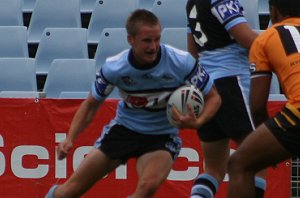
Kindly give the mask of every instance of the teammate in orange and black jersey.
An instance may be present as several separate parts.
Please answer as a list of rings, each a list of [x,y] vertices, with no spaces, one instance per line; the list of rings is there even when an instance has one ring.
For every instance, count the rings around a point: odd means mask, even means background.
[[[229,173],[230,179],[228,197],[233,198],[241,198],[254,197],[254,192],[253,177],[256,172],[294,156],[300,156],[300,0],[269,0],[270,8],[270,14],[273,26],[261,34],[254,42],[250,50],[251,74],[250,105],[253,119],[257,129],[247,137],[230,159],[229,164]],[[272,74],[273,71],[277,76],[284,93],[288,100],[284,108],[271,118],[268,118],[267,105]]]

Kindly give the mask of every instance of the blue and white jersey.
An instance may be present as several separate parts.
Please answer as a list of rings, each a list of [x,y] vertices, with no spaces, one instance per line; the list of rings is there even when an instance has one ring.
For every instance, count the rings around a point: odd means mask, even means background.
[[[200,63],[214,80],[221,77],[237,75],[245,75],[249,74],[248,64],[248,50],[240,46],[230,35],[228,31],[238,24],[247,22],[243,14],[243,8],[238,0],[188,0],[186,7],[189,31],[192,33],[200,55]]]
[[[104,100],[110,92],[112,87],[115,86],[119,88],[121,99],[119,102],[115,119],[112,121],[123,125],[128,128],[137,132],[145,134],[177,134],[179,130],[171,126],[167,119],[166,112],[167,101],[171,93],[177,88],[185,84],[195,84],[205,95],[209,92],[213,84],[208,75],[205,71],[189,53],[176,49],[170,46],[161,44],[161,48],[157,62],[145,69],[139,68],[135,65],[132,53],[129,49],[107,59],[105,63],[100,70],[92,90],[92,96],[98,100]]]

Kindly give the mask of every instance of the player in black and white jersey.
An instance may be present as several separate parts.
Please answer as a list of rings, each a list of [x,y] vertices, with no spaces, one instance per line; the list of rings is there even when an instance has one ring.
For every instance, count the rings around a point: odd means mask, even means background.
[[[248,50],[254,40],[258,34],[250,28],[243,14],[243,8],[238,0],[188,0],[186,6],[186,10],[188,21],[188,50],[194,57],[198,58],[200,63],[213,80],[218,91],[222,99],[222,104],[215,117],[203,126],[197,130],[200,139],[204,157],[204,172],[197,177],[192,188],[191,197],[195,198],[200,197],[210,198],[214,196],[225,176],[227,169],[227,165],[230,153],[230,141],[233,140],[239,145],[243,140],[253,129],[253,125],[249,108],[249,92],[250,78],[248,54]],[[262,197],[264,193],[266,186],[264,170],[258,174],[260,177],[255,177],[257,197]]]
[[[192,118],[190,124],[196,124],[195,119],[199,120],[198,127],[211,118],[216,112],[221,102],[220,98],[209,76],[194,57],[188,53],[160,43],[161,27],[158,19],[152,12],[145,10],[137,10],[129,16],[126,25],[128,40],[131,48],[107,59],[97,75],[96,80],[88,97],[80,106],[73,119],[66,140],[57,146],[59,159],[65,158],[72,148],[75,140],[78,136],[89,124],[99,108],[114,86],[118,87],[121,96],[115,117],[109,124],[104,127],[100,137],[95,141],[95,146],[84,159],[79,167],[67,181],[60,185],[55,185],[51,188],[46,196],[47,198],[60,197],[79,197],[87,191],[93,184],[120,165],[127,162],[128,158],[137,158],[136,166],[138,177],[137,187],[130,197],[135,198],[148,198],[153,196],[158,188],[167,177],[181,148],[181,140],[178,135],[179,130],[169,123],[166,114],[166,107],[168,99],[173,90],[185,84],[193,84],[199,88],[205,96],[205,105],[200,117],[196,118],[191,110],[187,116]]]

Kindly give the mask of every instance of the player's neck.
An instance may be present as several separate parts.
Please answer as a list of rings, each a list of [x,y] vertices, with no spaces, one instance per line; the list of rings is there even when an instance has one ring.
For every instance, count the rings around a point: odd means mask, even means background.
[[[131,65],[137,69],[144,70],[146,70],[154,67],[159,63],[161,56],[161,50],[158,51],[160,52],[158,52],[156,60],[151,63],[145,64],[140,63],[135,57],[133,52],[132,49],[131,49],[129,53],[128,61],[129,61]]]

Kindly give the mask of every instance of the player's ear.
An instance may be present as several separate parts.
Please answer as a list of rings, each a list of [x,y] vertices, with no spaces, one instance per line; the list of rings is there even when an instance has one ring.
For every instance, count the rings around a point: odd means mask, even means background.
[[[133,39],[132,35],[127,35],[127,40],[130,45],[134,44],[133,43]]]

